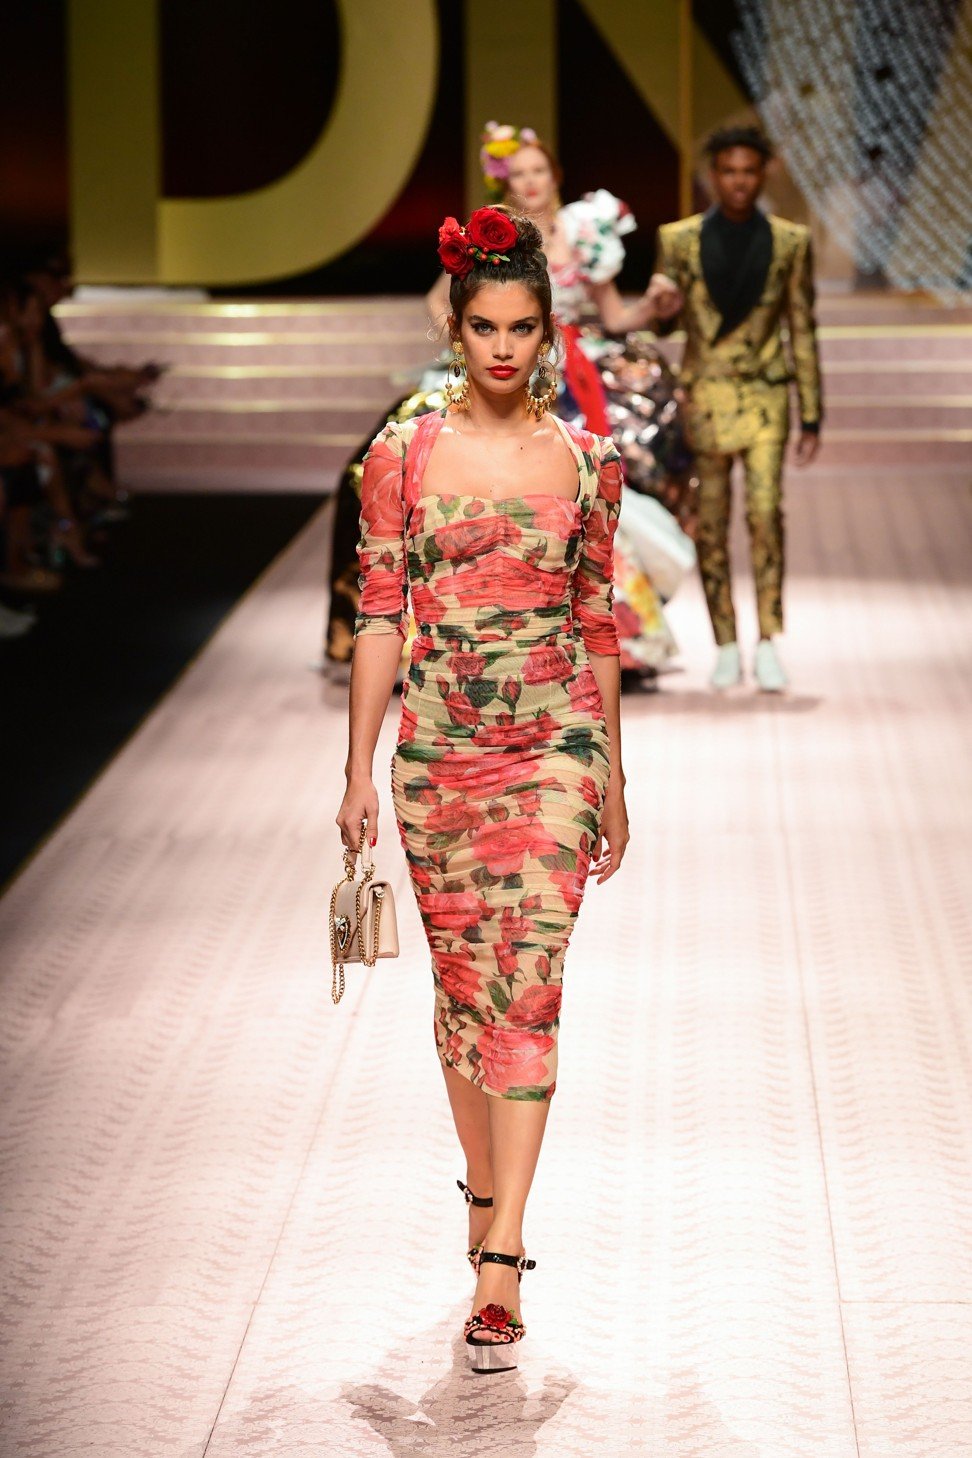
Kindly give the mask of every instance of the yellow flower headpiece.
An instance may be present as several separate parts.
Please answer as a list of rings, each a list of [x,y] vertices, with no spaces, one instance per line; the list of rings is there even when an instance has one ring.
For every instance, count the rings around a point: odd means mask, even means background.
[[[528,127],[518,129],[511,125],[502,125],[490,120],[485,126],[482,136],[482,144],[479,155],[487,193],[492,199],[500,200],[504,194],[509,173],[509,159],[521,146],[535,144],[538,139],[535,131]]]

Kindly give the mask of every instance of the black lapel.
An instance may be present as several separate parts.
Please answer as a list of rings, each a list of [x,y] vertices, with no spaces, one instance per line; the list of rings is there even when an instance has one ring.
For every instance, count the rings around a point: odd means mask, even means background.
[[[719,230],[711,225],[718,209],[713,207],[708,210],[703,218],[700,230],[700,261],[703,280],[715,308],[720,314],[725,301],[724,292],[720,286],[720,279],[724,277],[726,266],[725,255]]]
[[[728,261],[723,247],[721,230],[712,224],[718,210],[712,207],[703,219],[700,241],[700,258],[703,276],[708,292],[721,316],[721,321],[715,339],[722,338],[740,325],[757,305],[761,297],[772,260],[773,245],[772,228],[768,218],[758,209],[755,215],[754,228],[747,247],[734,277],[727,277]]]
[[[763,212],[756,210],[754,231],[744,255],[733,287],[722,312],[723,318],[717,339],[731,332],[743,322],[757,305],[762,295],[772,260],[773,242],[771,225]]]

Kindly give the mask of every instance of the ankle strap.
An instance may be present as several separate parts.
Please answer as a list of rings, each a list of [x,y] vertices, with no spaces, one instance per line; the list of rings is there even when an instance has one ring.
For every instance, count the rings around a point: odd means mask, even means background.
[[[494,1204],[492,1197],[477,1197],[463,1181],[457,1180],[457,1186],[463,1193],[467,1204],[480,1208],[491,1208]]]
[[[480,1254],[480,1264],[487,1263],[495,1263],[515,1268],[519,1273],[535,1269],[536,1261],[525,1256],[516,1257],[508,1254],[483,1250]]]

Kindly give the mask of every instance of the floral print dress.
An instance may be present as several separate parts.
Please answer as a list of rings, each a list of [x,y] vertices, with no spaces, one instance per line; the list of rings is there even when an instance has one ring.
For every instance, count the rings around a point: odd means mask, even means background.
[[[621,500],[621,458],[611,442],[556,421],[577,463],[579,487],[576,501],[541,491],[496,501],[470,494],[422,494],[423,474],[446,411],[383,428],[366,457],[362,485],[360,602],[355,635],[408,632],[410,593],[416,624],[392,768],[393,804],[432,958],[435,986],[435,1036],[440,1059],[490,1094],[515,1099],[544,1100],[554,1093],[564,954],[584,890],[608,778],[609,747],[603,707],[587,653],[618,655],[612,588],[613,539]]]

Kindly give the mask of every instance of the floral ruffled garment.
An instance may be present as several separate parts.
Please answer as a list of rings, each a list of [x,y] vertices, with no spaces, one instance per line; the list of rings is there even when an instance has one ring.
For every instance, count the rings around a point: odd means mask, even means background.
[[[579,492],[576,501],[542,492],[495,501],[468,495],[424,495],[420,483],[445,412],[381,431],[367,456],[362,492],[361,597],[356,634],[407,632],[409,589],[418,630],[412,646],[391,773],[396,818],[432,956],[435,985],[435,1036],[440,1059],[488,1093],[508,1098],[543,1101],[554,1092],[564,956],[585,886],[608,778],[609,746],[602,704],[587,653],[617,655],[618,642],[612,607],[612,545],[622,495],[620,461],[614,446],[588,433],[560,425],[578,466]]]

